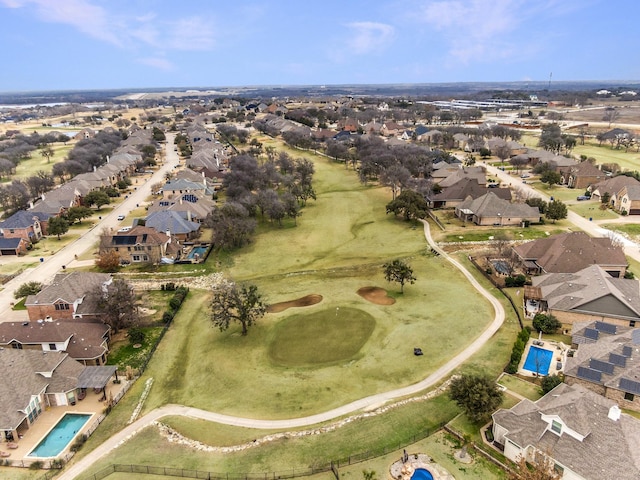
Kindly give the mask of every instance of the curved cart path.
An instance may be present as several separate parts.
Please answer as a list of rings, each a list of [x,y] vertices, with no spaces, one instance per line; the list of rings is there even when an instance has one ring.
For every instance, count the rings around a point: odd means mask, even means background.
[[[109,452],[131,438],[139,431],[160,418],[171,415],[180,415],[235,426],[259,429],[289,429],[312,425],[328,421],[402,397],[415,394],[430,387],[439,382],[483,347],[486,342],[497,332],[506,317],[502,304],[481,285],[476,280],[464,266],[437,246],[431,236],[429,224],[423,220],[425,238],[430,246],[444,258],[458,268],[476,290],[492,304],[495,314],[493,321],[469,346],[423,380],[410,386],[366,397],[334,409],[310,416],[283,420],[263,420],[230,416],[179,405],[166,405],[152,411],[111,437],[101,445],[64,471],[57,479],[64,480],[72,480]]]

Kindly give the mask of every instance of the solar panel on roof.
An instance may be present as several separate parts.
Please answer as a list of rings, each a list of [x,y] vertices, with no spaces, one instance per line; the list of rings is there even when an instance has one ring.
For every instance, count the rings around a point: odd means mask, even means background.
[[[605,323],[607,322],[596,321],[595,324],[595,329],[601,332],[614,335],[617,333],[617,326],[613,324]]]
[[[591,368],[580,366],[577,371],[577,377],[580,378],[595,382],[601,382],[601,371],[592,370]]]
[[[592,358],[590,361],[590,368],[607,374],[609,375],[613,374],[614,370],[614,365],[610,363],[599,360]]]
[[[609,362],[613,364],[621,367],[625,367],[626,365],[626,357],[622,355],[619,355],[614,353],[610,353],[609,358]]]
[[[116,235],[112,237],[113,239],[113,244],[116,245],[134,245],[136,241],[136,236],[134,235]]]
[[[584,336],[587,338],[591,339],[596,340],[599,338],[599,331],[591,328],[585,328],[584,332]]]
[[[631,357],[632,353],[632,348],[629,346],[623,346],[623,350],[622,352],[624,356],[628,358]]]
[[[624,391],[635,394],[640,394],[640,382],[639,382],[622,377],[619,381],[619,388]]]

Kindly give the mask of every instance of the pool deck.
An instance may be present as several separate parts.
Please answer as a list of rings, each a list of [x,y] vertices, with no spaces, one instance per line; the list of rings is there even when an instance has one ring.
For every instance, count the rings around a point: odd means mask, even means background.
[[[390,477],[395,480],[410,480],[415,470],[419,468],[428,470],[432,475],[434,480],[455,480],[455,478],[445,469],[433,461],[428,455],[421,453],[417,454],[408,454],[406,462],[401,459],[392,464],[389,471]]]
[[[524,369],[524,366],[531,347],[535,346],[540,349],[544,350],[551,351],[553,354],[549,368],[548,375],[558,374],[563,372],[566,364],[567,354],[569,347],[561,342],[561,343],[549,341],[542,339],[543,345],[533,343],[535,342],[541,342],[536,339],[530,339],[527,343],[518,367],[518,374],[523,376],[536,377],[536,373]],[[562,362],[562,368],[558,370],[556,367],[558,361]]]
[[[103,412],[106,407],[105,401],[100,400],[102,397],[102,392],[97,394],[88,388],[86,396],[82,401],[77,402],[75,406],[70,406],[50,407],[44,410],[30,428],[22,432],[24,438],[16,439],[12,442],[17,445],[17,449],[8,449],[4,439],[0,443],[0,450],[12,454],[6,459],[17,465],[22,460],[30,462],[39,458],[27,456],[66,413],[71,413],[94,414],[80,431],[81,433],[87,430]],[[110,382],[107,388],[107,399],[110,392],[114,398],[125,385],[125,379],[122,383],[117,385]],[[67,447],[62,453],[69,452]]]

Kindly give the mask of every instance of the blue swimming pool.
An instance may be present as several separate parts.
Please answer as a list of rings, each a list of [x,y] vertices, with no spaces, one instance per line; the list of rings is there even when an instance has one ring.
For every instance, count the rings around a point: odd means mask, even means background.
[[[414,472],[411,477],[411,480],[433,480],[433,476],[432,475],[428,470],[420,468],[419,468],[414,471]]]
[[[553,357],[553,351],[540,348],[532,345],[529,350],[523,369],[541,375],[548,375],[549,368]]]
[[[45,438],[27,455],[31,457],[55,457],[61,453],[86,423],[92,415],[90,414],[83,414],[67,413],[59,421],[48,433]]]
[[[202,259],[203,258],[206,251],[207,251],[207,247],[199,246],[198,247],[194,247],[191,251],[187,256],[188,259],[193,259],[197,254],[200,259]]]

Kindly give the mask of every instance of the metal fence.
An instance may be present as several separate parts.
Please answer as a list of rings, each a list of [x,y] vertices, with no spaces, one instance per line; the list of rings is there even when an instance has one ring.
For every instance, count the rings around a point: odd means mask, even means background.
[[[395,451],[400,450],[434,434],[445,426],[444,422],[433,429],[425,429],[413,435],[402,442],[347,456],[340,459],[320,463],[307,467],[295,468],[272,472],[256,473],[225,473],[167,467],[138,465],[112,464],[90,476],[84,477],[88,480],[101,480],[114,473],[125,473],[154,475],[216,480],[269,480],[284,479],[308,476],[355,464],[386,455]]]

